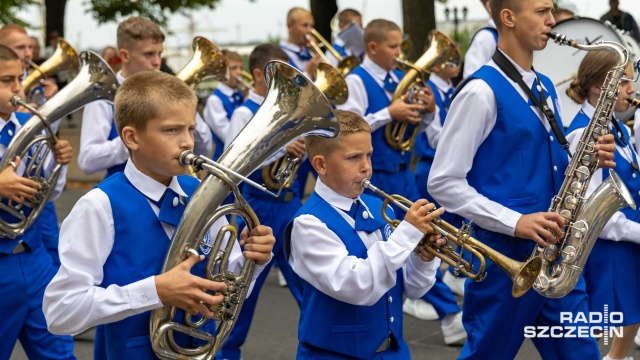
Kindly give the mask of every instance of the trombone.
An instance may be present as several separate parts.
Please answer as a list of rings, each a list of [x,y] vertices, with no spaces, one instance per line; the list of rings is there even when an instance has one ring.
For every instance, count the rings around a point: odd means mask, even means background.
[[[321,45],[316,42],[313,37],[314,37],[338,60],[337,68],[342,76],[346,76],[360,64],[360,59],[356,56],[352,55],[344,57],[316,30],[312,27],[311,32],[312,36],[307,36],[308,43],[321,58],[326,63],[331,63],[321,49]]]
[[[243,85],[243,87],[247,89],[248,90],[254,90],[254,81],[252,75],[248,72],[244,70],[242,70],[242,75],[237,77],[238,82]]]
[[[465,224],[459,229],[438,218],[431,221],[430,226],[448,240],[458,245],[461,249],[459,254],[450,246],[438,246],[428,240],[429,234],[425,234],[419,243],[417,248],[423,246],[427,251],[453,267],[456,274],[462,274],[476,281],[481,281],[485,279],[485,257],[492,261],[503,270],[513,280],[512,297],[517,298],[525,294],[535,282],[542,266],[542,260],[538,257],[534,257],[524,262],[520,262],[507,257],[470,236],[471,223]],[[386,214],[385,210],[390,202],[408,212],[413,202],[399,195],[390,195],[375,187],[368,179],[364,179],[361,184],[364,188],[370,189],[383,198],[382,210],[383,218],[393,228],[397,227],[400,221],[390,219]],[[465,249],[479,259],[479,270],[475,271],[472,264],[462,258],[462,253]]]

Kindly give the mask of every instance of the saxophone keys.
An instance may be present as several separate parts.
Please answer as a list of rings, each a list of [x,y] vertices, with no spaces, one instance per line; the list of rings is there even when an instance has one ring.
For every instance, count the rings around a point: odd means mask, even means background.
[[[575,209],[578,204],[578,199],[575,197],[570,195],[566,197],[564,201],[564,207],[569,210],[571,210]]]
[[[575,173],[577,180],[584,183],[590,176],[590,171],[588,167],[583,165],[576,169]],[[584,158],[583,156],[583,161],[586,161],[587,156],[585,156]],[[590,162],[590,156],[588,156],[589,158],[589,164]]]

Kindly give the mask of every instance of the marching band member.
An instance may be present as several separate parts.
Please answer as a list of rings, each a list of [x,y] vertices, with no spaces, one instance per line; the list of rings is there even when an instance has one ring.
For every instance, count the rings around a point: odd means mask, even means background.
[[[476,222],[474,238],[510,258],[520,260],[529,257],[536,245],[544,247],[562,235],[565,220],[559,213],[547,211],[549,203],[559,190],[569,158],[560,144],[564,137],[555,88],[548,78],[532,70],[533,52],[545,48],[554,21],[552,0],[490,0],[491,12],[499,33],[498,49],[491,60],[464,83],[451,105],[440,139],[428,182],[428,192],[449,211]],[[525,326],[552,326],[561,324],[560,312],[588,313],[588,301],[583,278],[570,293],[559,299],[546,298],[531,290],[518,299],[511,296],[512,280],[496,265],[489,260],[486,264],[487,281],[475,282],[467,279],[463,308],[463,319],[468,337],[459,359],[514,358],[525,338]],[[599,359],[599,351],[595,338],[532,338],[533,342],[543,359]],[[595,147],[601,167],[613,167],[613,135],[600,136]],[[542,105],[535,92],[543,93],[550,110],[547,115],[535,103]]]
[[[290,290],[299,304],[301,295],[283,252],[282,246],[284,230],[287,223],[301,206],[301,197],[297,177],[288,189],[283,189],[282,193],[276,198],[250,186],[245,186],[241,189],[243,195],[259,218],[261,223],[271,227],[276,240],[273,251],[275,259],[286,280]],[[278,47],[270,44],[260,44],[252,51],[249,61],[249,68],[255,81],[254,90],[250,91],[248,97],[242,105],[235,110],[231,119],[229,131],[226,138],[225,149],[251,119],[263,102],[268,90],[267,84],[264,79],[264,67],[270,60],[280,60],[285,62],[289,60],[287,54]],[[217,359],[241,360],[241,352],[240,348],[245,342],[254,313],[260,291],[268,273],[271,262],[261,276],[257,278],[252,294],[246,298],[237,321],[224,346],[217,355]],[[297,140],[286,147],[286,152],[300,159],[304,156],[305,149],[302,140]],[[248,177],[255,181],[262,184],[262,169],[258,169]],[[276,160],[280,156],[276,155],[269,160]],[[281,150],[280,157],[285,154]]]
[[[314,26],[314,22],[313,15],[308,11],[299,7],[294,7],[289,10],[287,14],[287,20],[288,36],[287,40],[281,40],[279,45],[285,52],[288,55],[290,64],[307,75],[313,74],[317,66],[321,61],[319,54],[312,54],[307,46],[308,42],[308,36],[311,36],[311,30]]]
[[[400,45],[402,41],[402,32],[396,24],[387,20],[379,19],[370,22],[365,29],[364,39],[367,49],[363,63],[355,69],[345,78],[350,92],[346,102],[337,108],[351,111],[361,116],[371,125],[373,143],[376,149],[372,159],[373,171],[371,181],[386,192],[402,195],[408,199],[418,199],[420,195],[416,186],[415,178],[409,167],[411,153],[393,149],[386,141],[384,126],[394,121],[404,122],[419,127],[423,122],[427,124],[434,119],[435,104],[431,90],[427,87],[416,96],[423,104],[409,104],[399,98],[392,102],[393,95],[398,83],[405,74],[396,68],[396,59],[400,54]],[[397,215],[401,219],[404,212],[394,206]],[[425,112],[424,117],[420,117],[420,111]]]
[[[476,32],[472,38],[464,59],[463,74],[463,78],[467,78],[484,65],[490,60],[496,49],[498,41],[498,33],[496,29],[496,24],[492,18],[490,6],[490,0],[480,0],[483,4],[488,13],[490,18],[487,25]]]
[[[45,291],[43,306],[49,329],[58,334],[75,334],[93,326],[104,324],[104,337],[107,359],[157,359],[152,349],[149,331],[150,311],[166,305],[175,306],[194,316],[200,315],[211,320],[213,314],[205,304],[214,305],[223,301],[223,295],[214,296],[206,292],[224,290],[226,285],[189,273],[193,267],[201,266],[210,249],[201,244],[194,255],[167,272],[160,274],[174,234],[188,202],[199,184],[195,177],[184,175],[184,167],[178,160],[181,151],[193,149],[197,99],[193,90],[176,77],[157,71],[140,72],[128,77],[118,90],[115,101],[115,119],[120,138],[130,154],[124,171],[113,175],[99,184],[78,201],[62,225],[60,241],[60,269]],[[271,257],[271,251],[275,240],[269,227],[259,225],[249,234],[245,232],[241,237],[240,245],[234,244],[229,260],[229,270],[238,272],[246,258],[256,260],[254,280]],[[227,221],[221,217],[211,226],[209,235],[213,238]]]
[[[298,331],[299,344],[296,359],[410,359],[409,348],[403,337],[401,301],[404,293],[411,298],[418,298],[431,288],[440,260],[436,259],[421,246],[417,255],[414,251],[423,234],[434,232],[428,223],[444,211],[423,199],[417,200],[406,215],[403,222],[392,232],[382,217],[382,202],[379,198],[363,194],[362,180],[371,176],[373,150],[369,124],[360,116],[352,112],[337,110],[335,114],[341,124],[338,138],[332,139],[309,136],[305,138],[311,163],[319,175],[314,192],[287,226],[286,245],[289,261],[297,276],[301,278],[303,293]],[[438,235],[430,236],[430,241],[443,245],[445,241]],[[393,218],[393,212],[388,208],[389,215]]]
[[[338,16],[338,26],[341,31],[348,25],[354,23],[361,29],[358,31],[362,31],[362,16],[357,10],[351,9],[343,9]],[[354,53],[354,51],[338,34],[335,41],[332,45],[335,50],[342,56],[345,57],[350,55],[354,55],[360,57],[364,54],[358,53]],[[333,67],[337,67],[338,61],[329,50],[325,50],[325,54],[330,63]]]
[[[123,171],[129,155],[118,134],[115,126],[113,105],[105,100],[93,102],[85,106],[83,115],[78,162],[79,167],[87,174],[91,174],[106,170],[106,178],[116,173]],[[117,43],[122,64],[121,70],[116,75],[119,83],[122,84],[126,78],[141,71],[158,70],[161,64],[161,56],[165,37],[158,25],[140,17],[130,17],[118,25],[117,36]],[[210,154],[212,145],[211,133],[207,125],[200,119],[197,123],[195,134],[196,138],[194,152],[198,154]]]
[[[224,149],[224,145],[229,129],[230,119],[235,109],[243,103],[245,95],[238,88],[239,83],[238,77],[242,76],[242,58],[238,53],[227,50],[222,50],[222,53],[227,63],[229,70],[229,79],[225,82],[219,82],[217,88],[207,99],[203,111],[203,117],[211,131],[215,147],[214,149],[213,160],[217,161]]]
[[[0,268],[4,277],[0,288],[0,312],[3,318],[0,328],[0,359],[9,359],[18,338],[29,359],[76,359],[73,355],[73,337],[53,335],[47,331],[45,318],[42,309],[42,300],[45,287],[54,276],[56,269],[50,256],[43,245],[42,230],[42,223],[45,219],[40,216],[24,234],[14,239],[0,237]],[[10,103],[13,97],[22,93],[23,68],[20,57],[10,48],[0,44],[0,156],[4,154],[13,137],[32,115],[15,112],[17,108]],[[24,166],[17,157],[9,168],[3,170],[0,176],[0,195],[4,198],[20,203],[32,198],[40,187],[38,183],[22,177]],[[53,149],[54,158],[45,160],[45,173],[51,171],[55,163],[68,164],[72,157],[72,149],[68,141],[60,140]],[[6,221],[15,221],[14,217],[3,211],[0,215]],[[55,199],[61,193],[61,187],[57,185],[50,198]],[[64,182],[64,176],[58,180]]]
[[[640,208],[634,210],[627,207],[614,214],[605,226],[595,244],[585,265],[584,274],[589,301],[589,310],[595,312],[603,312],[604,306],[608,305],[608,312],[622,312],[624,316],[623,322],[615,326],[624,326],[622,338],[615,335],[609,352],[604,360],[626,359],[632,342],[640,324],[640,274],[629,269],[640,264]],[[567,90],[567,95],[577,103],[582,104],[582,108],[573,120],[568,130],[567,140],[572,144],[572,152],[594,114],[603,83],[608,73],[617,63],[616,56],[607,51],[589,51],[581,62],[576,78]],[[640,169],[638,165],[638,156],[630,142],[630,132],[626,125],[613,117],[609,131],[615,138],[616,150],[614,160],[616,164],[615,170],[629,190],[637,204],[640,204]],[[633,69],[630,62],[626,67],[625,78],[620,83],[618,97],[614,107],[614,112],[625,112],[629,107],[628,100],[635,90],[631,81],[633,77]],[[599,169],[594,173],[585,196],[588,197],[608,176],[608,171]]]

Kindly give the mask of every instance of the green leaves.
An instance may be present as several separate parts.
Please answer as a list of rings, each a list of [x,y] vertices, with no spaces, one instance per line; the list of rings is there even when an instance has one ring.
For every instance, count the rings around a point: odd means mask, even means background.
[[[189,10],[196,10],[204,7],[213,8],[218,4],[220,0],[118,0],[88,0],[87,2],[90,6],[89,12],[101,23],[116,21],[128,16],[135,15],[141,16],[158,23],[162,25],[166,25],[169,15],[175,13],[184,14]]]
[[[29,5],[36,3],[36,0],[2,0],[0,3],[0,24],[4,24],[13,23],[19,24],[27,27],[28,23],[22,19],[16,17],[16,13],[21,9]]]

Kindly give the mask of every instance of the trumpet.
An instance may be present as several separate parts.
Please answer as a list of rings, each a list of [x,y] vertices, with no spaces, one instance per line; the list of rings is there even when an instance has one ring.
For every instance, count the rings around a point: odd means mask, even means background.
[[[337,69],[342,76],[346,76],[360,64],[360,59],[356,56],[352,55],[344,57],[318,32],[312,27],[311,32],[312,36],[308,36],[307,40],[309,44],[325,63],[330,63],[330,62],[321,49],[321,45],[316,42],[313,37],[317,38],[321,43],[338,61]]]
[[[498,252],[470,236],[471,223],[465,224],[459,229],[438,218],[430,222],[430,226],[448,240],[458,245],[461,249],[458,254],[451,246],[438,246],[428,240],[430,234],[426,234],[419,243],[417,249],[423,246],[427,251],[453,267],[456,275],[462,274],[475,281],[481,281],[485,279],[485,257],[490,260],[507,273],[513,282],[512,297],[517,298],[525,294],[533,285],[542,266],[542,260],[538,258],[532,258],[525,262],[516,261]],[[384,220],[393,228],[397,227],[400,221],[390,219],[386,214],[385,210],[390,202],[407,212],[414,203],[399,195],[390,195],[375,187],[368,179],[364,179],[361,184],[364,188],[368,188],[383,198],[382,212]],[[479,270],[475,271],[472,264],[462,258],[462,253],[465,249],[479,259]]]

